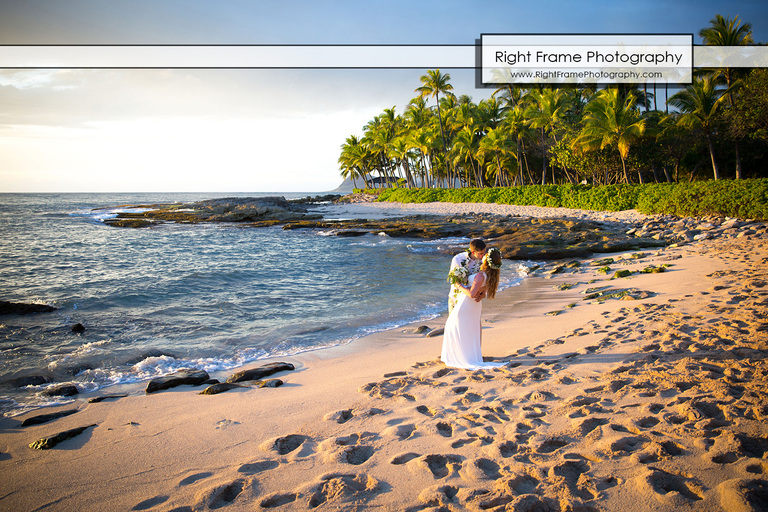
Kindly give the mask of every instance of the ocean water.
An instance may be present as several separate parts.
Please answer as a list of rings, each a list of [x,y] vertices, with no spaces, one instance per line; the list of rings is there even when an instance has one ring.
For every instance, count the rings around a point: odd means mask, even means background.
[[[449,247],[466,245],[469,240],[455,239],[425,241],[370,235],[355,238],[337,237],[319,230],[284,231],[280,227],[252,228],[233,225],[164,225],[148,229],[113,228],[102,221],[128,205],[191,201],[236,195],[252,196],[277,194],[0,194],[0,300],[54,305],[58,309],[51,313],[0,316],[0,414],[15,414],[32,407],[64,403],[72,398],[49,398],[40,394],[48,387],[64,383],[74,383],[82,393],[122,384],[140,382],[190,366],[214,373],[270,357],[289,355],[347,343],[367,334],[434,318],[447,311],[447,272],[451,256],[443,253]],[[507,263],[502,269],[502,287],[513,286],[525,277],[525,265]],[[14,378],[32,375],[44,376],[53,382],[19,388],[8,384]],[[75,323],[84,324],[86,331],[78,334],[70,330]],[[309,194],[279,194],[291,199]]]

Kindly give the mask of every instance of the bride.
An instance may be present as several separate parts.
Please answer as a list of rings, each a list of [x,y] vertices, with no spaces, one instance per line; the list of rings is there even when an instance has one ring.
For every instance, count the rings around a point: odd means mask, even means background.
[[[441,359],[449,367],[473,370],[502,367],[506,363],[488,363],[483,361],[481,350],[481,322],[482,300],[475,300],[484,293],[486,297],[493,299],[499,282],[499,271],[501,264],[501,255],[499,249],[491,248],[483,258],[481,267],[479,272],[469,276],[467,286],[457,285],[461,293],[456,304],[452,310],[445,325]]]

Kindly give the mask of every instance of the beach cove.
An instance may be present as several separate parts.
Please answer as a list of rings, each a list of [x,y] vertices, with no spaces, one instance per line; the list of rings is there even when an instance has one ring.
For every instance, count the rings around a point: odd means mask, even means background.
[[[483,354],[509,364],[506,368],[473,372],[446,368],[438,359],[442,337],[425,334],[442,326],[443,317],[373,334],[344,345],[263,362],[290,362],[296,369],[271,375],[284,383],[276,388],[243,387],[213,396],[199,395],[204,387],[182,386],[149,395],[139,383],[109,390],[126,396],[89,404],[87,393],[70,405],[46,408],[45,412],[76,409],[76,413],[43,424],[21,427],[21,421],[41,414],[39,410],[0,420],[1,509],[10,510],[368,510],[765,510],[768,488],[767,388],[768,236],[765,223],[742,222],[712,225],[706,236],[672,246],[627,253],[600,254],[567,266],[555,261],[484,304]],[[647,220],[635,212],[602,213],[536,208],[483,205],[362,203],[330,208],[341,218],[365,208],[383,215],[489,213],[625,221]],[[84,427],[83,433],[47,450],[33,450],[28,445],[41,438]],[[224,381],[231,371],[211,376]]]

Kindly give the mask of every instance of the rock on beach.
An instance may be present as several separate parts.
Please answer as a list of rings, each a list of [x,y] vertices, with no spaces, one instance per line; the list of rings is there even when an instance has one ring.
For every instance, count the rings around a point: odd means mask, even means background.
[[[61,432],[51,436],[39,439],[34,442],[29,444],[30,449],[45,450],[50,449],[62,442],[71,438],[78,436],[88,429],[88,428],[96,426],[95,424],[85,426],[76,428]]]
[[[181,370],[169,375],[154,379],[149,382],[146,388],[146,393],[152,393],[163,390],[168,389],[182,385],[188,385],[197,386],[207,381],[209,377],[207,372],[200,370]]]
[[[238,372],[232,375],[227,379],[227,383],[234,383],[238,382],[259,380],[273,374],[284,371],[291,371],[296,368],[293,364],[282,362],[278,362],[274,363],[270,363],[254,368]]]

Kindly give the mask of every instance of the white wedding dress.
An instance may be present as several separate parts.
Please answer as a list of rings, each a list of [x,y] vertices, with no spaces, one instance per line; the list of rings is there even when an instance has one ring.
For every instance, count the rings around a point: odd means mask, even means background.
[[[482,301],[477,301],[464,293],[461,293],[456,304],[451,312],[445,325],[441,357],[442,362],[450,367],[473,370],[503,367],[505,363],[492,363],[483,361],[481,349],[481,323]],[[469,283],[473,282],[477,273],[469,276]],[[480,274],[485,280],[485,273]]]

